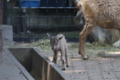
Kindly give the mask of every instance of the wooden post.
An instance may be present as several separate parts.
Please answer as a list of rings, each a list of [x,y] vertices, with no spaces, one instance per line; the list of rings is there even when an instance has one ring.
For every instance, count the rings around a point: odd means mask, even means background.
[[[0,63],[2,63],[2,54],[3,48],[2,35],[2,29],[1,24],[2,26],[3,13],[3,1],[5,0],[0,0]]]
[[[0,0],[0,25],[2,25],[2,24],[3,12],[2,13],[3,9],[2,11],[3,7],[2,1],[4,0]]]
[[[0,25],[0,63],[2,63],[2,55],[3,47],[2,34],[2,27]]]

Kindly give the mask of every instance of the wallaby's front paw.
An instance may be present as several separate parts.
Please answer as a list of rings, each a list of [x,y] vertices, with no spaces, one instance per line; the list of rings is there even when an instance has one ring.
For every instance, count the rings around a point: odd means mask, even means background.
[[[62,68],[62,70],[67,70],[64,68]]]
[[[66,65],[66,67],[69,67],[69,65]]]

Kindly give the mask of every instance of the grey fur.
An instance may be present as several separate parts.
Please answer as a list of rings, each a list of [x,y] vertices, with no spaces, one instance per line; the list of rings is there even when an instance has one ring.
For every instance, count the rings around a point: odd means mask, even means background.
[[[54,63],[57,64],[57,55],[60,50],[61,55],[62,69],[63,70],[65,70],[67,65],[67,68],[69,66],[68,55],[68,49],[66,40],[64,35],[63,34],[59,34],[56,36],[51,36],[51,35],[47,33],[48,36],[50,40],[51,47],[54,53],[53,60]]]

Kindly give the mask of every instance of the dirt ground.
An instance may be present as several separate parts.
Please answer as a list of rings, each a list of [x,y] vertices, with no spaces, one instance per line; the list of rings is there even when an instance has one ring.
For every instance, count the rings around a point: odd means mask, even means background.
[[[64,71],[62,72],[65,72],[71,79],[72,80],[120,80],[120,75],[119,77],[120,73],[120,50],[109,46],[101,46],[103,47],[96,45],[98,46],[94,45],[90,45],[86,44],[88,45],[85,49],[89,56],[90,57],[89,60],[82,60],[81,56],[77,53],[77,49],[70,48],[68,54],[69,52],[69,55],[70,67],[69,67]],[[40,49],[40,50],[42,53],[43,54],[51,60],[52,60],[53,52],[51,50],[47,52],[45,52]],[[59,57],[58,62],[57,64],[60,69],[61,69],[61,64],[62,66],[60,59],[60,54],[58,55]],[[18,44],[16,45],[23,46],[30,45],[28,44]],[[75,47],[74,45],[71,46]],[[71,50],[72,49],[74,50]]]

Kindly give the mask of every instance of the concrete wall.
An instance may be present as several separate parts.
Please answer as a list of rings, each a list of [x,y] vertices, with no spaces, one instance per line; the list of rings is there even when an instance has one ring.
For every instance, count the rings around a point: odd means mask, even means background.
[[[7,46],[13,44],[13,30],[11,25],[0,25],[0,64],[2,61],[2,54],[3,46]]]
[[[5,46],[12,45],[14,43],[13,40],[13,27],[10,25],[1,25],[0,28],[2,29],[2,33],[3,45]]]
[[[68,76],[59,69],[57,65],[56,65],[52,62],[46,57],[43,55],[42,54],[38,49],[34,48],[11,48],[9,49],[11,53],[11,55],[12,53],[14,57],[22,64],[33,77],[37,80],[71,80]]]

